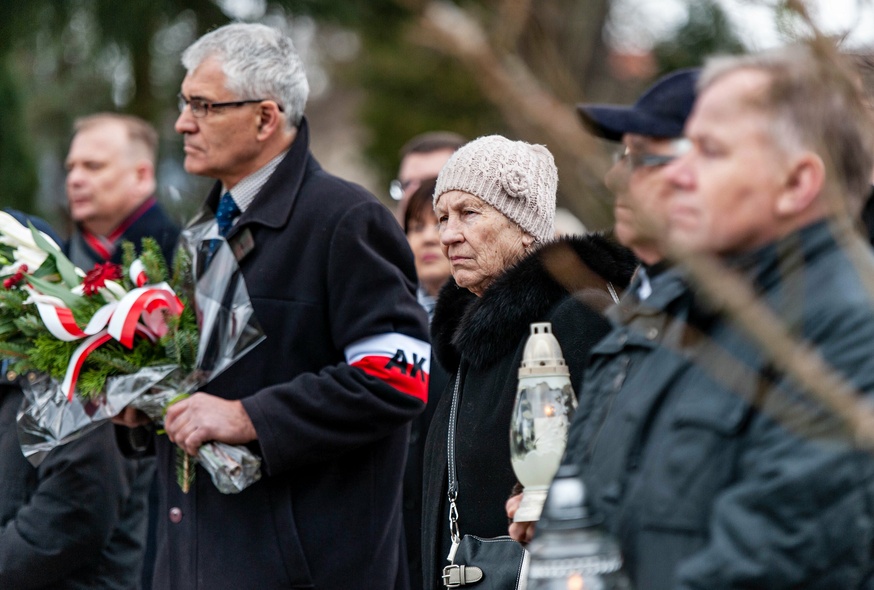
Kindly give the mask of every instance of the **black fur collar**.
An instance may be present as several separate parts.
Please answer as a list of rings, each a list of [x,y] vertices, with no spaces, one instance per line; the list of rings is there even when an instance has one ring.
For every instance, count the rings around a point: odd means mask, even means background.
[[[479,299],[466,289],[458,287],[453,278],[441,289],[432,323],[432,343],[437,360],[450,374],[457,369],[462,355],[476,367],[487,367],[514,351],[528,332],[530,323],[544,318],[549,310],[573,291],[583,288],[605,289],[604,281],[609,281],[619,293],[628,285],[637,262],[631,252],[603,234],[591,234],[560,239],[545,245],[510,268],[492,284]],[[561,285],[547,268],[547,264],[565,274]]]

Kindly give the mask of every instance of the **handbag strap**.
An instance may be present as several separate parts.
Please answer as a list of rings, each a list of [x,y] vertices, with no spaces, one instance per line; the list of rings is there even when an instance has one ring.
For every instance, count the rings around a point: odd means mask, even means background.
[[[449,516],[451,540],[455,546],[461,540],[458,525],[458,512],[457,508],[458,484],[455,455],[457,418],[459,401],[459,394],[461,374],[461,365],[456,373],[449,420],[447,440],[448,483]]]

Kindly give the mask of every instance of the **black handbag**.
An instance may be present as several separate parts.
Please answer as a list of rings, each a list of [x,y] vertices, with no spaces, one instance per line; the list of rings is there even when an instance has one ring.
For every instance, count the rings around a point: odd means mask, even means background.
[[[474,535],[465,535],[461,537],[458,526],[458,483],[455,459],[455,441],[461,369],[459,368],[455,381],[450,416],[448,436],[448,491],[450,530],[452,545],[448,558],[450,565],[444,567],[442,578],[445,588],[457,588],[465,586],[475,586],[475,590],[526,590],[529,555],[522,545],[507,535],[493,538],[481,538]]]

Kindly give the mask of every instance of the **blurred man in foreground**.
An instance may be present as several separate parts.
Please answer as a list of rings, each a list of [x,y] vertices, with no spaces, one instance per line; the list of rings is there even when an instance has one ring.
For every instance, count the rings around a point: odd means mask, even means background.
[[[661,78],[631,106],[580,104],[578,108],[584,124],[592,134],[611,141],[620,142],[613,165],[604,179],[614,195],[615,234],[618,241],[632,250],[641,263],[634,280],[621,298],[619,305],[607,311],[614,329],[592,349],[583,388],[579,393],[580,407],[570,432],[564,463],[581,461],[585,453],[582,439],[586,424],[580,419],[594,412],[605,412],[615,396],[617,405],[633,394],[640,381],[649,374],[654,351],[659,345],[660,337],[647,337],[654,318],[670,317],[677,306],[684,305],[687,290],[678,272],[671,270],[662,247],[671,193],[675,190],[666,172],[666,166],[683,152],[687,145],[682,136],[684,125],[693,106],[698,70],[681,70]],[[614,451],[624,443],[617,441],[612,445],[599,446],[585,461],[585,465],[596,464],[603,470],[620,470],[622,463],[612,460]],[[587,480],[596,505],[600,503],[601,481],[611,479],[611,474],[587,470]],[[534,533],[534,523],[511,523],[510,534],[519,541],[529,541]],[[508,516],[513,517],[522,496],[518,495],[508,500]]]
[[[88,272],[95,264],[122,262],[122,243],[129,240],[139,253],[145,236],[157,241],[168,264],[171,265],[180,230],[156,200],[156,177],[158,134],[150,124],[135,116],[106,112],[79,118],[74,124],[74,134],[66,160],[66,189],[71,218],[75,223],[75,229],[64,250],[74,264]],[[155,550],[155,528],[157,516],[157,488],[153,485],[155,461],[147,445],[151,435],[145,427],[129,431],[118,429],[119,443],[126,453],[139,456],[128,459],[127,471],[131,490],[123,518],[123,527],[129,535],[129,543],[139,548],[146,547],[144,562],[134,562],[129,567],[143,570],[143,586],[150,589]]]
[[[605,414],[588,417],[579,461],[607,526],[618,538],[635,585],[655,590],[716,588],[809,589],[859,588],[871,565],[873,455],[857,445],[861,434],[787,372],[788,367],[702,297],[678,311],[669,325],[654,322],[647,335],[665,332],[654,369],[636,384],[636,392]],[[723,292],[718,281],[735,276],[752,287],[766,311],[780,320],[787,334],[813,351],[858,393],[843,395],[846,402],[861,402],[874,391],[874,307],[859,275],[874,264],[865,248],[855,248],[866,258],[858,269],[841,246],[860,239],[851,225],[868,190],[872,156],[869,115],[857,89],[838,63],[803,46],[713,61],[703,71],[696,105],[685,129],[692,149],[665,170],[675,187],[668,212],[669,245],[678,256],[714,257],[723,268],[708,278],[709,292]],[[608,460],[620,466],[608,480],[587,479],[589,473],[606,473]]]

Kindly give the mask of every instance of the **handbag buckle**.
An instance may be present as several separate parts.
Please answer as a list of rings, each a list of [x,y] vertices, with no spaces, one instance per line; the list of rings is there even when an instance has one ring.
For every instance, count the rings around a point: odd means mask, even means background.
[[[469,566],[453,564],[444,567],[442,577],[445,588],[455,588],[478,582],[483,579],[483,573],[481,569],[475,566]]]

